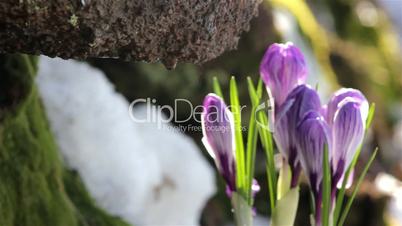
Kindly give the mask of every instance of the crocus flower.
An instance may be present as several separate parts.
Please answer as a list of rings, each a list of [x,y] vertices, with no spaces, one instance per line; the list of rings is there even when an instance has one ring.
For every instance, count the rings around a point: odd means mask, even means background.
[[[331,144],[330,135],[331,132],[324,118],[319,111],[310,111],[305,116],[297,127],[297,142],[300,153],[300,160],[302,167],[308,178],[310,186],[315,198],[316,214],[316,226],[321,226],[321,214],[322,192],[323,168],[322,170],[325,144],[328,148]]]
[[[280,106],[285,100],[288,94],[297,86],[305,82],[307,73],[305,61],[303,56],[299,49],[289,42],[285,44],[273,44],[269,47],[264,56],[260,65],[260,73],[269,93],[274,100],[276,106]]]
[[[291,168],[292,176],[291,187],[295,187],[298,182],[298,178],[301,170],[299,160],[299,153],[297,143],[297,126],[307,113],[311,111],[318,111],[321,109],[321,105],[319,97],[316,91],[307,85],[300,85],[291,92],[284,103],[281,105],[276,114],[275,125],[274,138],[281,154],[285,157]]]
[[[344,88],[336,91],[328,104],[326,115],[327,121],[331,128],[332,132],[332,138],[331,157],[332,155],[331,164],[333,176],[332,175],[333,186],[336,186],[337,183],[342,184],[343,178],[345,171],[349,166],[358,148],[361,144],[363,140],[365,128],[365,123],[368,113],[368,103],[365,97],[360,91],[353,89],[348,89]]]
[[[233,116],[222,99],[214,94],[208,94],[203,101],[203,112],[201,116],[203,136],[202,142],[211,156],[214,158],[216,166],[226,182],[228,195],[230,196],[232,192],[236,191],[236,163],[235,159],[234,124]]]

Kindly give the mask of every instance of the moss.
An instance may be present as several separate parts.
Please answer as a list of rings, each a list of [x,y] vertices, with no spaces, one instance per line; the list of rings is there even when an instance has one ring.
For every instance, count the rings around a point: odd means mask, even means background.
[[[1,89],[0,130],[0,226],[49,226],[73,226],[77,225],[94,226],[110,225],[122,226],[127,224],[108,215],[96,207],[83,186],[79,177],[71,172],[66,171],[63,167],[41,103],[38,94],[37,89],[33,82],[36,71],[36,58],[24,55],[9,55],[0,57],[0,80],[1,88],[14,87],[6,90]]]
[[[82,183],[79,175],[75,172],[69,171],[64,172],[64,178],[65,188],[68,195],[70,199],[74,204],[79,211],[78,217],[80,226],[127,226],[127,224],[118,218],[109,216],[107,213],[94,206],[93,202]]]
[[[69,23],[74,27],[76,27],[74,28],[78,27],[78,17],[74,14],[72,15],[71,16],[69,20]]]

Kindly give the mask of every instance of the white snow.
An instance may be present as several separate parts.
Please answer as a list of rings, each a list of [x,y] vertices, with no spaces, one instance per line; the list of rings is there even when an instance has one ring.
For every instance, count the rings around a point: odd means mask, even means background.
[[[147,123],[143,124],[135,123],[131,120],[128,112],[129,104],[121,94],[115,92],[113,86],[106,78],[102,72],[84,63],[71,60],[52,59],[45,57],[41,57],[37,82],[52,129],[66,165],[79,172],[88,190],[99,206],[113,214],[121,217],[133,225],[198,225],[201,211],[209,197],[215,193],[215,180],[213,170],[202,156],[199,149],[191,139],[180,133],[159,129],[155,123]],[[134,114],[147,114],[143,107],[134,108]]]

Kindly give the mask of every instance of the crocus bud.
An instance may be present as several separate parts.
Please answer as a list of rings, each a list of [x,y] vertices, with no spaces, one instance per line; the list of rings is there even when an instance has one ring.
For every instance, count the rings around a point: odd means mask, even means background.
[[[336,112],[339,108],[339,105],[343,100],[348,99],[352,99],[357,102],[360,103],[361,107],[360,107],[362,115],[362,118],[366,119],[368,114],[369,106],[367,100],[363,94],[358,90],[350,88],[342,88],[340,89],[334,93],[326,107],[326,121],[330,124],[328,125],[332,125],[334,117]]]
[[[208,94],[205,98],[203,104],[204,109],[201,116],[203,136],[202,142],[211,156],[214,158],[216,165],[220,173],[223,177],[227,184],[227,192],[229,196],[234,191],[236,191],[236,167],[235,154],[234,131],[233,116],[222,99],[214,94]]]
[[[297,133],[296,129],[301,120],[304,118],[305,114],[311,111],[318,111],[321,109],[321,105],[319,97],[316,91],[308,86],[303,84],[295,88],[288,96],[285,102],[281,105],[276,113],[275,120],[275,130],[273,134],[280,153],[285,157],[291,168],[292,174],[291,187],[295,187],[297,184],[300,171],[299,154],[297,148],[297,138],[296,140]]]
[[[298,126],[297,129],[297,137],[300,154],[300,159],[302,167],[308,178],[310,186],[315,198],[316,212],[316,225],[321,226],[321,213],[322,195],[323,165],[324,151],[325,145],[330,146],[330,130],[322,115],[317,111],[311,111],[305,115],[305,116]],[[328,159],[324,161],[330,161]]]
[[[335,93],[328,104],[327,111],[327,119],[332,131],[332,145],[331,149],[332,153],[331,165],[333,174],[333,183],[335,184],[342,181],[342,179],[346,170],[349,166],[358,148],[361,144],[363,140],[365,128],[365,124],[368,113],[368,103],[366,99],[360,91],[352,89],[347,89],[343,88]]]
[[[319,112],[315,111],[309,111],[305,116],[300,123],[297,128],[297,137],[298,145],[300,153],[300,159],[302,167],[309,179],[310,184],[313,192],[318,192],[320,189],[323,176],[323,172],[322,168],[323,164],[323,156],[325,145],[329,145],[330,141],[330,131],[328,126],[323,117]]]
[[[275,105],[280,106],[285,100],[288,94],[297,86],[304,83],[306,79],[307,70],[306,69],[306,64],[303,55],[300,50],[291,43],[283,44],[273,44],[269,47],[264,56],[260,65],[260,74],[269,92],[275,101]]]

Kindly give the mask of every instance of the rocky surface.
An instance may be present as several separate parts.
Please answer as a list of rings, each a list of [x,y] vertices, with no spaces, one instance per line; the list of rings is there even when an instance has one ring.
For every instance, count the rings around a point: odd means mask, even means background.
[[[249,28],[249,22],[257,13],[257,9],[261,0],[211,0],[203,1],[191,0],[187,1],[179,0],[137,0],[129,1],[99,0],[95,1],[83,0],[56,0],[52,1],[42,0],[6,0],[0,2],[0,52],[20,52],[34,54],[44,54],[50,56],[58,56],[63,58],[116,57],[128,60],[153,62],[162,61],[167,67],[172,68],[178,62],[202,63],[218,56],[226,50],[234,49],[237,45],[241,33]]]

